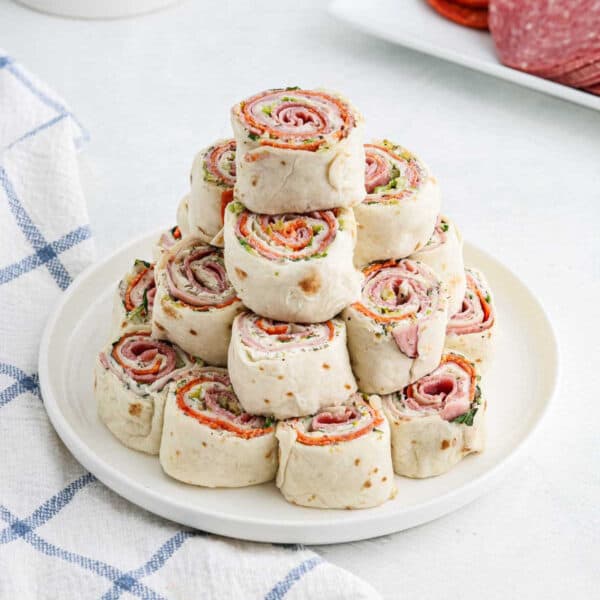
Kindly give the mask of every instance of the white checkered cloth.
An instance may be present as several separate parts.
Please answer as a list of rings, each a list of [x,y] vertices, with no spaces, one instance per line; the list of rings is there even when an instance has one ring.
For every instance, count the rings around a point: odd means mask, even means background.
[[[115,495],[78,464],[61,443],[50,425],[41,400],[36,369],[38,342],[50,308],[79,271],[92,261],[94,252],[78,171],[77,150],[87,135],[59,98],[0,50],[0,305],[4,308],[0,317],[0,568],[0,598],[39,599],[136,598],[301,599],[370,599],[379,597],[369,585],[304,548],[239,542],[189,530],[150,514]]]

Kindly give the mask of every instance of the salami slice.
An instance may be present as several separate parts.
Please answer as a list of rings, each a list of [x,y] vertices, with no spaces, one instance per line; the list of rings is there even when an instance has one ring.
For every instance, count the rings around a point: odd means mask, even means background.
[[[479,29],[488,29],[488,11],[486,7],[479,7],[473,2],[469,3],[465,0],[459,2],[448,0],[427,0],[429,5],[438,13],[448,19],[458,24],[472,28]]]
[[[508,66],[549,78],[554,78],[595,61],[600,53],[600,3],[596,0],[492,0],[489,11],[489,25],[501,61]]]

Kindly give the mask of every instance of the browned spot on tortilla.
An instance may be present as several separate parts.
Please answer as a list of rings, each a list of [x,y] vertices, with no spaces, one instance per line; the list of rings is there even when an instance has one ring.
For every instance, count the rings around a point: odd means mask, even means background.
[[[284,166],[286,165],[286,162],[283,160],[281,160],[281,165]]]
[[[190,334],[195,336],[196,334],[197,336],[197,332],[195,330],[191,329],[189,331]]]
[[[455,439],[454,437],[452,440],[451,446],[452,445],[453,448],[456,445],[457,441],[456,437]]]
[[[349,390],[352,389],[352,386],[348,384],[346,384],[344,385],[345,389]]]
[[[277,378],[279,380],[283,380],[284,378],[284,376],[282,375],[278,375]]]
[[[261,365],[260,367],[259,365],[259,370],[262,371],[264,371],[264,367]]]
[[[352,510],[352,507],[350,506],[346,506],[345,509],[348,510]]]
[[[175,456],[180,456],[181,454],[180,450],[176,450],[175,454],[177,455]]]
[[[171,438],[173,435],[174,435],[172,430],[171,432],[170,430],[169,434]]]
[[[361,461],[360,462],[360,458],[356,458],[354,462],[354,463],[357,467],[359,465]]]
[[[138,402],[129,405],[129,409],[128,410],[129,414],[136,417],[140,415],[142,411],[142,405]]]
[[[442,440],[441,445],[441,449],[444,450],[448,448],[449,448],[450,444],[449,440]]]
[[[383,482],[387,481],[387,477],[385,476],[383,476],[381,481]]]
[[[411,444],[417,444],[417,441],[415,440],[411,440]]]
[[[163,303],[163,309],[166,315],[174,319],[181,319],[182,317],[171,305],[167,303]]]
[[[247,273],[243,270],[237,267],[234,268],[234,269],[239,278],[243,280],[247,278]]]
[[[154,326],[161,331],[165,331],[167,329],[159,323],[158,322],[154,322]]]
[[[375,474],[378,473],[379,469],[376,467],[375,467],[372,472],[373,473]]]
[[[316,499],[316,495],[312,494],[312,495],[308,497],[308,501],[310,502],[315,500]]]
[[[369,488],[373,485],[372,484],[370,480],[366,480],[363,485],[364,488]]]
[[[127,321],[123,321],[121,324],[121,327],[124,328],[127,326]]]
[[[329,370],[331,368],[329,364],[327,363],[323,363],[322,368],[323,366],[323,369]]]
[[[254,188],[256,186],[258,182],[258,179],[255,175],[251,180],[251,184]]]
[[[264,399],[264,402],[267,404],[271,403],[270,402],[270,400],[268,399]]]
[[[270,459],[272,455],[273,451],[272,448],[266,455],[265,453],[265,458],[268,459]]]
[[[462,448],[462,452],[465,453],[469,453],[473,450],[470,447],[466,446],[465,446]]]
[[[288,391],[287,393],[286,391],[286,396],[289,397],[293,397],[294,395],[294,393],[290,391]]]
[[[202,445],[203,447],[207,447],[206,441],[205,443],[203,440]]]
[[[314,295],[319,291],[321,287],[321,283],[320,276],[318,272],[314,271],[313,273],[305,278],[299,282],[299,286],[305,294],[310,295]]]

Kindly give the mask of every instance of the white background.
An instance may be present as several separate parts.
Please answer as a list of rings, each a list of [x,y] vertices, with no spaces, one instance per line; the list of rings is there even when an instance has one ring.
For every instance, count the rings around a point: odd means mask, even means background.
[[[561,349],[562,383],[550,413],[511,474],[492,493],[452,515],[415,529],[375,540],[318,549],[326,558],[359,574],[389,598],[562,598],[598,597],[600,569],[600,113],[574,105],[370,38],[337,22],[325,12],[325,0],[217,2],[195,0],[166,11],[129,20],[86,22],[45,16],[0,0],[0,45],[61,94],[93,136],[83,155],[90,214],[99,255],[106,255],[133,236],[173,222],[176,203],[186,190],[193,153],[216,138],[229,135],[228,108],[236,101],[263,88],[286,85],[325,86],[345,92],[365,114],[369,135],[391,137],[423,156],[442,183],[445,211],[458,222],[466,238],[488,250],[506,263],[538,293],[555,326]],[[535,339],[528,350],[536,352]]]

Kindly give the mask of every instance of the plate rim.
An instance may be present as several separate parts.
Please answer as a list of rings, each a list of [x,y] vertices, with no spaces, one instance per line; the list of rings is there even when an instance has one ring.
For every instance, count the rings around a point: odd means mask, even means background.
[[[473,243],[466,241],[471,248],[510,273],[525,290],[536,304],[552,343],[553,374],[549,395],[524,438],[511,449],[506,456],[488,470],[475,478],[441,495],[407,509],[403,516],[405,525],[394,525],[391,521],[400,514],[379,514],[376,509],[355,511],[361,515],[359,532],[358,524],[340,521],[318,523],[319,533],[307,533],[315,524],[308,525],[300,512],[297,519],[270,519],[262,517],[236,516],[211,509],[197,509],[192,512],[206,520],[214,520],[215,527],[210,523],[201,526],[203,530],[232,538],[263,542],[290,543],[299,542],[314,545],[350,542],[377,537],[413,527],[436,519],[468,504],[488,491],[493,484],[500,480],[535,435],[554,401],[559,386],[561,359],[557,335],[544,305],[519,275],[489,253]],[[167,499],[156,491],[129,477],[105,461],[84,442],[62,412],[52,386],[49,370],[48,352],[52,337],[65,305],[85,282],[119,255],[142,243],[158,237],[164,228],[138,236],[122,245],[101,260],[92,263],[77,276],[54,305],[46,322],[39,347],[38,366],[40,389],[45,409],[56,432],[75,459],[110,489],[134,504],[164,518],[198,529],[188,516],[190,508],[171,496]],[[264,527],[292,528],[293,532],[279,532],[275,535],[264,534],[259,528]],[[347,535],[343,530],[350,523],[356,531]],[[375,534],[365,530],[374,525],[380,525]],[[308,509],[332,512],[327,509]]]

